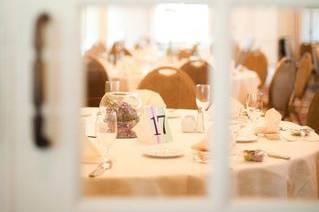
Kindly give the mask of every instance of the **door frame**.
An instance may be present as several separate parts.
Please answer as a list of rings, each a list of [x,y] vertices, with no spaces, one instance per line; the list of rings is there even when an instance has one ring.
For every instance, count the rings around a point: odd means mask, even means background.
[[[79,160],[79,110],[83,93],[83,83],[69,83],[73,82],[81,82],[83,78],[80,65],[80,36],[79,16],[81,6],[93,3],[97,4],[120,3],[115,0],[71,0],[67,1],[57,0],[53,3],[49,1],[26,0],[23,4],[17,0],[8,0],[1,3],[0,12],[5,17],[3,26],[4,32],[0,30],[0,39],[1,47],[6,46],[0,49],[0,101],[0,112],[5,118],[0,120],[0,132],[3,136],[0,145],[0,171],[5,174],[0,176],[0,180],[5,180],[4,188],[0,188],[0,205],[4,204],[4,211],[51,211],[77,211],[81,212],[102,211],[150,211],[206,211],[210,210],[221,211],[257,211],[282,211],[286,210],[295,211],[318,211],[319,203],[296,201],[291,202],[283,201],[265,201],[261,202],[243,201],[232,201],[229,197],[230,179],[224,177],[229,175],[227,154],[228,145],[224,140],[228,139],[227,120],[229,116],[229,100],[223,98],[225,94],[230,94],[230,81],[227,70],[230,59],[229,13],[232,7],[240,5],[254,6],[271,4],[275,6],[291,6],[295,7],[308,6],[319,6],[319,1],[315,0],[243,0],[210,0],[163,1],[171,2],[207,3],[217,9],[215,16],[214,27],[218,29],[215,35],[216,49],[216,69],[222,70],[220,75],[215,76],[213,86],[215,93],[216,110],[214,115],[220,122],[214,126],[217,133],[213,135],[214,143],[213,154],[215,159],[211,165],[216,170],[210,178],[208,198],[198,199],[180,199],[176,200],[168,199],[92,199],[80,197]],[[59,93],[58,101],[60,105],[55,105],[54,113],[59,124],[57,141],[52,149],[45,152],[37,150],[33,145],[29,125],[33,112],[30,102],[31,91],[30,68],[33,57],[33,52],[30,48],[32,33],[30,29],[37,13],[45,9],[54,15],[57,19],[53,26],[55,33],[59,35],[57,39],[57,45],[51,47],[51,53],[55,59],[55,63],[51,64],[57,72],[54,79],[59,78],[60,88],[56,88],[54,80],[50,83],[51,89],[58,89]],[[149,4],[161,1],[139,0],[138,4]],[[132,0],[121,0],[120,4],[137,4]],[[39,201],[37,206],[29,205],[35,200]],[[24,37],[19,34],[20,30],[26,33]],[[14,10],[21,12],[16,18]],[[24,177],[14,176],[27,173]],[[18,54],[18,61],[9,58],[15,58]],[[59,200],[58,206],[53,198]],[[58,175],[63,168],[63,175]],[[8,73],[7,67],[13,70]],[[35,167],[34,173],[29,172]]]

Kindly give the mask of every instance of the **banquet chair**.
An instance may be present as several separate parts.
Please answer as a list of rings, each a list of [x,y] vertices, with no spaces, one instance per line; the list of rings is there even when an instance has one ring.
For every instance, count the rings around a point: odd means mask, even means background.
[[[192,55],[193,57],[193,54],[192,50],[188,49],[183,49],[179,50],[177,54],[177,58],[180,60],[185,59],[189,59]]]
[[[313,45],[312,50],[312,55],[314,67],[314,70],[317,75],[319,74],[319,44],[315,44],[317,45]]]
[[[249,69],[255,71],[258,75],[260,79],[261,83],[260,82],[259,88],[261,88],[263,87],[267,77],[268,71],[268,64],[266,56],[259,50],[255,50],[253,51],[249,51],[242,55],[240,59],[239,63],[243,65]]]
[[[307,125],[312,128],[317,132],[315,133],[319,133],[319,92],[317,92],[314,96],[310,105],[307,116]]]
[[[168,108],[193,109],[197,108],[195,98],[196,98],[195,91],[195,86],[193,82],[189,76],[183,72],[176,68],[172,67],[164,66],[165,67],[160,67],[152,71],[147,75],[145,77],[140,83],[138,87],[140,89],[148,89],[156,92],[160,94]]]
[[[86,65],[86,71],[87,91],[87,106],[92,107],[98,107],[101,99],[103,96],[105,92],[105,83],[108,79],[107,73],[103,66],[98,60],[90,58],[89,58],[85,61]]]
[[[268,105],[270,108],[272,107],[279,111],[283,117],[283,118],[287,118],[290,115],[289,110],[289,106],[294,88],[296,75],[296,69],[295,65],[292,60],[287,58],[283,58],[279,63],[276,68],[276,70],[269,89],[269,100]]]
[[[311,54],[312,54],[312,44],[307,42],[302,43],[300,44],[300,48],[299,50],[301,58],[306,52],[307,52]]]
[[[180,68],[180,69],[186,73],[193,81],[195,85],[198,84],[208,84],[209,82],[209,75],[211,67],[210,66],[206,61],[202,60],[191,60],[187,62]]]
[[[297,111],[295,107],[297,100],[298,99],[301,104],[301,109],[303,104],[302,98],[303,99],[307,86],[311,76],[313,65],[312,66],[311,54],[307,52],[302,56],[297,66],[296,78],[295,82],[294,89],[291,100],[289,104],[289,110],[290,114],[295,116],[299,124],[301,123],[301,120]]]
[[[295,86],[294,93],[294,98],[298,98],[301,99],[304,95],[307,85],[311,76],[312,69],[313,67],[312,63],[311,54],[307,52],[306,52],[302,57],[299,62],[297,71],[296,76]]]

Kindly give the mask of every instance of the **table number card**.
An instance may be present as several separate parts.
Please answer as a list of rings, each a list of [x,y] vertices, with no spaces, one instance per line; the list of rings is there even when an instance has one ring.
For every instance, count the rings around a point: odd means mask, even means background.
[[[134,131],[135,131],[137,135],[139,140],[143,143],[154,144],[160,144],[172,142],[172,137],[171,132],[166,116],[166,109],[163,107],[149,107],[145,108],[141,116],[140,122],[134,127]]]

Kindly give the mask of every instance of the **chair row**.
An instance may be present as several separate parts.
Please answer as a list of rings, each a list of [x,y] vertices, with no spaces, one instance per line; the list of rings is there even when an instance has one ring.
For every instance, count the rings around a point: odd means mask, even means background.
[[[209,80],[209,74],[210,66],[206,61],[200,60],[192,60],[185,63],[180,69],[168,66],[160,67],[150,72],[139,84],[138,89],[146,89],[154,91],[160,94],[169,108],[180,108],[193,109],[197,108],[195,100],[195,84],[207,84]],[[104,87],[105,83],[109,78],[102,64],[97,60],[93,58],[89,58],[86,62],[87,96],[87,106],[95,107],[98,106],[100,101],[103,96],[105,91]]]

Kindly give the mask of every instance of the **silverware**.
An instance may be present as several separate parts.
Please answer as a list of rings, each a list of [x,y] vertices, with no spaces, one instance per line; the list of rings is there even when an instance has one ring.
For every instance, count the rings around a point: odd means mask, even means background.
[[[90,174],[89,172],[89,177],[93,177],[91,178],[96,177],[102,175],[105,171],[112,168],[112,161],[110,160],[106,161],[103,161],[97,166],[95,170],[93,170]]]
[[[290,160],[290,157],[285,155],[271,153],[267,153],[268,156],[273,158],[286,160]]]
[[[89,136],[86,137],[92,138],[96,138],[96,136],[87,135]]]

